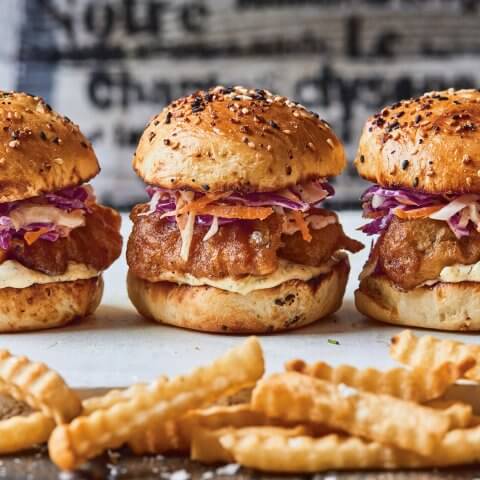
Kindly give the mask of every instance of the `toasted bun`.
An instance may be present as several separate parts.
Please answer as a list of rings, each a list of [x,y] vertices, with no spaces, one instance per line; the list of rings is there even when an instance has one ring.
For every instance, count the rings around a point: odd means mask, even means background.
[[[99,165],[90,143],[80,131],[78,127],[67,118],[56,113],[40,97],[34,97],[24,93],[0,92],[0,203],[19,200],[77,185],[89,180],[99,172]]]
[[[292,329],[307,325],[337,311],[341,306],[349,271],[348,258],[335,265],[330,273],[317,277],[307,282],[296,280],[287,281],[274,288],[257,290],[247,295],[243,295],[207,286],[195,287],[167,282],[152,283],[138,278],[129,272],[127,281],[129,297],[136,308],[142,315],[155,321],[193,330],[227,333],[266,333]]]
[[[283,97],[275,96],[263,90],[250,90],[240,87],[229,89],[217,87],[206,92],[201,91],[171,103],[148,125],[140,140],[133,162],[134,171],[147,183],[167,188],[186,188],[201,191],[271,191],[284,188],[309,179],[337,175],[344,169],[346,162],[343,146],[330,127],[315,114]]]
[[[103,281],[101,276],[85,280],[79,280],[68,282],[60,282],[45,284],[36,284],[30,287],[22,289],[8,288],[0,289],[0,332],[9,332],[38,330],[61,326],[77,318],[86,316],[94,312],[100,303],[103,292]]]
[[[400,290],[389,280],[383,276],[370,276],[361,281],[360,287],[355,293],[355,301],[357,309],[362,313],[371,318],[393,324],[442,330],[465,331],[473,331],[480,330],[480,284],[474,282],[444,283],[440,282],[431,287],[420,287],[407,291]]]
[[[401,187],[412,188],[429,193],[462,192],[480,193],[480,92],[476,90],[463,90],[455,91],[451,89],[446,91],[428,93],[416,99],[406,100],[385,108],[379,113],[369,119],[363,130],[355,163],[360,175],[366,179],[388,187]]]

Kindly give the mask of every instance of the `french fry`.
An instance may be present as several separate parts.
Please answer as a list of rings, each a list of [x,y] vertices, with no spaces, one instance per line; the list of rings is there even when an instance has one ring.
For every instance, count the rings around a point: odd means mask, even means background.
[[[195,370],[192,374],[175,378],[156,389],[141,391],[128,401],[118,403],[105,410],[97,410],[87,416],[78,417],[68,425],[58,426],[53,432],[49,441],[49,451],[52,461],[63,470],[72,470],[90,458],[94,457],[109,448],[117,448],[147,428],[155,428],[165,422],[178,419],[189,410],[205,405],[228,393],[253,384],[263,375],[264,369],[263,353],[256,337],[251,337],[239,346],[231,350],[215,361],[212,365]]]
[[[414,402],[422,403],[442,396],[449,387],[464,375],[466,371],[472,368],[476,362],[474,358],[468,356],[461,364],[449,363],[443,363],[433,370],[430,370],[426,367],[418,367],[412,370],[401,368],[395,368],[385,371],[369,368],[361,370],[349,365],[342,365],[333,367],[324,362],[319,362],[312,364],[307,364],[301,360],[293,360],[286,363],[286,371],[294,371],[337,384],[341,383],[360,390],[380,394],[388,395]]]
[[[124,390],[115,389],[110,391],[104,395],[91,397],[82,401],[82,415],[88,415],[97,410],[107,409],[118,403],[123,402],[135,397],[138,394],[148,389],[155,389],[159,388],[169,380],[165,375],[157,379],[153,382],[149,384],[136,384]]]
[[[18,357],[13,356],[6,350],[0,350],[0,379],[5,387],[12,396],[25,402],[35,408],[39,409],[48,416],[53,417],[57,424],[68,422],[81,412],[81,403],[78,397],[66,384],[60,375],[48,368],[45,364],[33,362],[24,356]]]
[[[451,427],[449,417],[439,411],[385,395],[376,395],[351,389],[342,385],[337,385],[294,372],[273,375],[258,383],[253,393],[252,407],[271,417],[280,417],[288,421],[323,423],[350,433],[426,455],[432,452],[435,446]]]
[[[480,345],[464,344],[460,342],[444,339],[440,339],[427,335],[420,337],[415,336],[410,330],[404,330],[400,334],[395,336],[391,339],[390,354],[392,358],[403,364],[413,367],[419,367],[427,365],[431,368],[436,368],[446,362],[455,363],[459,365],[471,358],[480,359]],[[465,373],[465,377],[474,380],[480,380],[480,364],[478,363]]]
[[[240,404],[231,406],[214,406],[203,409],[196,409],[190,411],[176,421],[160,425],[156,430],[150,429],[146,432],[133,438],[129,442],[129,446],[135,454],[156,453],[163,453],[173,451],[189,451],[194,431],[199,428],[218,429],[229,426],[236,427],[242,427],[254,425],[264,425],[272,422],[263,413],[252,410],[249,404]]]
[[[56,424],[53,419],[40,412],[33,412],[26,416],[14,416],[5,420],[0,420],[0,454],[15,453],[32,447],[37,444],[45,443],[48,439]]]
[[[437,409],[449,417],[450,421],[451,429],[457,429],[464,428],[471,426],[474,419],[472,406],[464,403],[451,400],[445,400],[437,399],[424,404],[431,408]]]
[[[414,453],[355,437],[333,434],[318,439],[307,435],[299,435],[295,430],[289,429],[268,430],[262,427],[247,429],[228,429],[218,432],[218,440],[223,450],[218,447],[217,451],[225,457],[244,466],[264,471],[283,473],[310,473],[329,470],[368,469],[376,468],[385,469],[415,467],[422,466],[423,458]],[[209,436],[213,437],[215,432],[211,432]]]
[[[480,427],[454,430],[447,433],[429,456],[422,456],[412,452],[355,437],[333,434],[319,438],[304,435],[298,436],[290,436],[260,427],[247,429],[228,429],[209,433],[212,438],[216,435],[223,451],[217,446],[217,452],[222,452],[223,456],[244,466],[266,471],[272,471],[284,473],[305,473],[329,470],[359,469],[385,469],[442,467],[474,463],[480,461]]]
[[[260,430],[264,433],[264,437],[271,435],[281,436],[283,438],[290,438],[311,433],[306,427],[298,426],[290,429],[275,427],[246,427],[239,429],[229,427],[213,430],[205,428],[200,428],[196,430],[192,438],[191,453],[191,459],[197,461],[208,464],[217,463],[227,463],[235,461],[235,454],[234,449],[224,447],[222,440],[225,436],[232,434],[248,435],[250,432],[254,433]]]

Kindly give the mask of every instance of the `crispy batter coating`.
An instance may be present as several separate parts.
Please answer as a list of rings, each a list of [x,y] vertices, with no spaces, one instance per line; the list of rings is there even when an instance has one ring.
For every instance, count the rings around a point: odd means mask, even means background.
[[[137,216],[144,210],[144,206],[138,205],[132,213],[134,227],[128,243],[127,260],[130,268],[136,276],[152,282],[158,281],[160,272],[167,270],[191,274],[197,277],[223,278],[228,276],[235,277],[247,274],[266,275],[276,270],[278,263],[276,252],[280,245],[281,231],[280,219],[273,215],[262,221],[252,221],[236,222],[221,226],[217,234],[206,241],[202,240],[209,227],[196,225],[191,246],[189,258],[186,262],[180,257],[181,241],[180,231],[175,223],[160,218],[160,214],[156,213],[146,216]]]
[[[468,236],[457,239],[446,222],[428,219],[404,220],[394,217],[389,226],[376,243],[373,254],[378,256],[378,264],[386,276],[397,285],[403,289],[408,290],[416,287],[428,280],[433,280],[437,278],[444,267],[456,264],[472,264],[480,261],[480,233],[474,231]]]
[[[119,232],[121,219],[119,214],[115,210],[99,205],[93,205],[91,214],[86,214],[86,225],[72,230],[67,238],[61,238],[54,242],[41,239],[29,246],[23,239],[14,239],[8,252],[8,258],[14,259],[28,268],[52,275],[60,275],[66,272],[69,262],[83,263],[91,266],[99,271],[105,270],[121,255],[122,239]]]
[[[312,237],[311,242],[306,242],[302,237],[300,232],[290,235],[282,235],[282,241],[283,245],[280,249],[278,253],[280,257],[298,263],[311,266],[318,266],[327,260],[338,250],[347,250],[353,253],[357,252],[363,249],[363,244],[346,236],[340,223],[339,222],[328,225],[320,230],[310,229]],[[332,212],[322,209],[314,209],[315,215],[332,215]]]
[[[175,223],[160,219],[160,214],[155,213],[147,216],[138,216],[147,209],[145,205],[138,205],[133,211],[131,217],[135,224],[128,243],[127,258],[130,269],[138,277],[151,282],[159,281],[159,275],[166,270],[192,274],[196,277],[218,278],[237,277],[244,275],[267,275],[274,272],[278,267],[278,257],[295,262],[315,266],[319,265],[328,259],[338,250],[345,249],[354,252],[363,248],[362,244],[347,237],[338,223],[330,225],[321,230],[310,230],[313,238],[311,242],[305,242],[299,232],[292,235],[282,235],[282,218],[273,214],[264,221],[240,221],[221,226],[217,234],[206,241],[202,240],[209,227],[196,225],[188,261],[183,261],[180,257],[181,240],[180,233]],[[330,212],[320,209],[314,213],[325,215]]]

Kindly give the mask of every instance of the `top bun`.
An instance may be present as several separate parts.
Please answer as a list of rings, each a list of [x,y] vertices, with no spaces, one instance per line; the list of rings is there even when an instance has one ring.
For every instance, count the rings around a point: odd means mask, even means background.
[[[343,146],[328,124],[298,104],[264,90],[250,90],[242,87],[226,88],[220,86],[206,91],[200,91],[171,103],[148,125],[140,140],[133,162],[134,171],[148,184],[174,189],[185,188],[200,191],[272,191],[290,186],[313,178],[337,175],[344,169],[346,161]]]
[[[37,196],[43,193],[74,186],[89,180],[99,172],[99,165],[90,143],[73,123],[69,119],[58,114],[41,98],[24,93],[8,92],[0,92],[0,203],[14,201]]]
[[[360,175],[366,179],[388,187],[406,187],[430,193],[480,193],[480,92],[476,90],[450,90],[427,93],[418,98],[402,101],[384,109],[369,119],[363,130],[355,163]]]

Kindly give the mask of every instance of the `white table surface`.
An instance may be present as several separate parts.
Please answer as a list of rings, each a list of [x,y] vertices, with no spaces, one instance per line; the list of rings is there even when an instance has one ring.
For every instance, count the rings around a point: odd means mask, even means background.
[[[173,375],[190,371],[193,367],[207,363],[230,347],[240,342],[244,336],[199,333],[161,325],[144,320],[129,303],[125,286],[126,264],[124,255],[104,274],[105,292],[102,304],[94,316],[62,328],[33,333],[11,334],[0,335],[0,348],[7,348],[16,354],[23,354],[46,363],[60,372],[73,387],[101,387],[128,385],[139,380],[150,380],[161,374]],[[343,306],[340,311],[329,319],[320,321],[313,325],[289,332],[262,336],[261,340],[266,356],[268,371],[278,371],[287,359],[302,358],[308,361],[323,360],[333,364],[350,363],[359,366],[375,366],[381,368],[394,365],[388,356],[388,346],[390,337],[402,329],[364,319],[355,309],[353,302],[353,292],[356,287],[358,275],[366,258],[371,240],[355,229],[362,223],[359,212],[342,212],[340,216],[346,233],[366,243],[367,248],[358,254],[351,256],[352,271]],[[475,334],[456,334],[446,333],[441,335],[477,343],[480,337]],[[125,244],[131,227],[130,220],[124,215],[122,228]],[[339,345],[329,344],[328,339],[338,340]]]

